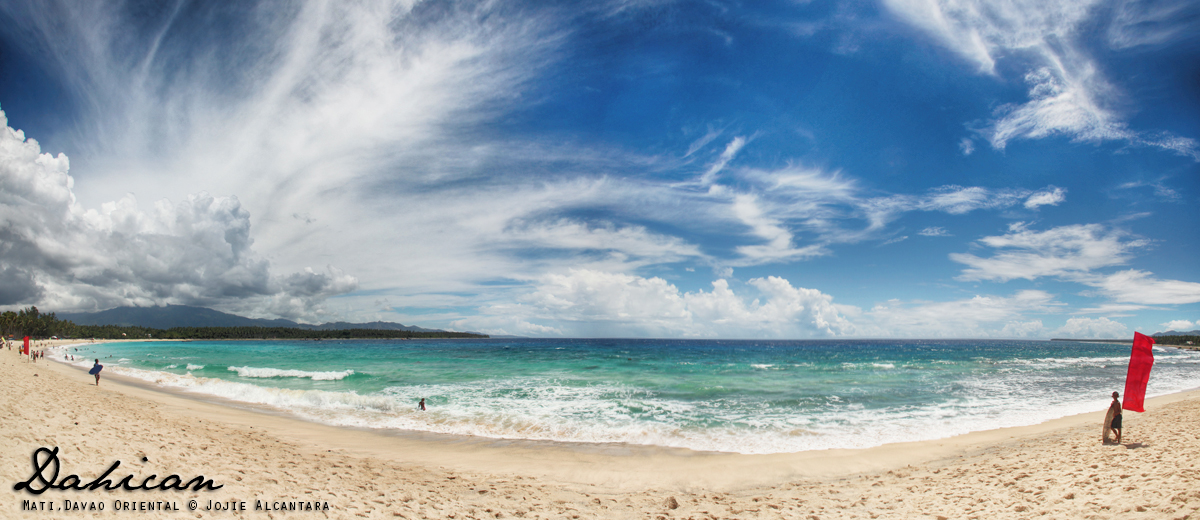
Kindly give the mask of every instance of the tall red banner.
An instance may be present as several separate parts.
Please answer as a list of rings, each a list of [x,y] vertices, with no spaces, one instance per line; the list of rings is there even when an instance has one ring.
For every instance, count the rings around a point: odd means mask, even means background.
[[[25,335],[24,339],[23,350],[24,355],[29,355],[29,337]]]
[[[1122,404],[1122,409],[1138,412],[1144,412],[1144,400],[1149,377],[1154,361],[1152,348],[1155,343],[1153,339],[1140,333],[1135,332],[1135,336],[1127,374],[1126,384]]]

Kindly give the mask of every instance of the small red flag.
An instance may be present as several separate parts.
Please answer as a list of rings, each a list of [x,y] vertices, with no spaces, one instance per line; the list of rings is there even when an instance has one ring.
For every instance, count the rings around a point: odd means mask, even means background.
[[[1155,343],[1153,339],[1140,333],[1135,332],[1135,336],[1128,369],[1124,397],[1122,404],[1122,409],[1138,412],[1144,412],[1144,400],[1149,377],[1154,361],[1152,348]]]

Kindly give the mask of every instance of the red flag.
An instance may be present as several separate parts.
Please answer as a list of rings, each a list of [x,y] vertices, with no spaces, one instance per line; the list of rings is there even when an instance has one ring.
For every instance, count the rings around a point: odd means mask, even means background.
[[[1128,410],[1136,412],[1144,412],[1144,401],[1148,380],[1154,362],[1152,347],[1155,343],[1153,339],[1140,333],[1135,332],[1135,336],[1128,370],[1122,408]]]
[[[29,356],[29,337],[25,335],[24,340],[23,348],[24,350],[23,354]]]

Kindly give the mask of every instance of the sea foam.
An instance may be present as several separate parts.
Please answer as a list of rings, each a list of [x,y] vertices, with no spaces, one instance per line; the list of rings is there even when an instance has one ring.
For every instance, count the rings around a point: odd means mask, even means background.
[[[315,380],[340,380],[354,374],[354,370],[334,371],[308,371],[287,369],[267,368],[259,368],[246,366],[240,367],[231,367],[227,370],[235,372],[241,377],[252,378],[268,378],[285,377],[308,378]]]
[[[655,445],[699,450],[758,454],[876,446],[888,443],[941,438],[968,432],[1037,423],[1063,416],[1104,409],[1116,377],[1123,376],[1124,355],[1075,356],[1061,352],[1011,359],[970,354],[948,364],[934,357],[910,359],[890,351],[886,357],[847,359],[841,352],[836,360],[781,358],[728,363],[729,358],[699,358],[671,365],[687,367],[661,376],[652,369],[640,369],[624,382],[593,375],[602,361],[577,363],[580,371],[526,376],[506,368],[481,378],[477,364],[463,381],[448,381],[452,374],[466,372],[464,349],[445,349],[449,361],[421,383],[404,383],[431,369],[428,357],[417,363],[406,357],[402,372],[391,372],[377,386],[363,386],[379,376],[350,377],[355,370],[325,371],[243,366],[227,368],[246,380],[223,379],[113,363],[105,372],[134,377],[167,387],[280,409],[301,418],[337,426],[407,430],[508,439]],[[1193,369],[1200,355],[1170,352],[1162,356],[1154,374],[1152,396],[1200,386],[1200,375]],[[512,362],[513,353],[493,349],[483,352],[489,366]],[[626,360],[646,361],[624,353],[615,363],[624,368]],[[165,358],[180,360],[191,352],[176,350]],[[219,358],[200,355],[197,361],[215,365]],[[426,397],[428,411],[418,411],[414,404]],[[336,366],[353,355],[338,350]],[[388,359],[378,351],[370,351],[371,361]],[[73,364],[87,368],[91,358]],[[319,388],[304,380],[323,381]],[[530,365],[513,365],[528,373]],[[881,404],[882,393],[892,396]],[[369,365],[383,371],[383,363]]]

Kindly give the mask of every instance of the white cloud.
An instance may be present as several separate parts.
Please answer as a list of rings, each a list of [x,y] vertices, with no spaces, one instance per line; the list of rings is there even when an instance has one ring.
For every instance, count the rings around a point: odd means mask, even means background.
[[[1153,305],[1170,304],[1187,304],[1200,302],[1200,283],[1175,280],[1160,280],[1151,273],[1134,269],[1130,269],[1103,276],[1090,276],[1078,278],[1080,282],[1099,288],[1101,293],[1118,302]]]
[[[619,227],[612,223],[594,222],[590,224],[566,219],[560,219],[555,221],[530,223],[515,222],[503,232],[505,247],[525,247],[537,249],[550,249],[615,251],[630,257],[645,258],[651,263],[657,264],[675,262],[690,258],[699,258],[704,256],[697,247],[678,238],[654,233],[641,226],[629,226]]]
[[[1168,186],[1161,180],[1153,182],[1142,181],[1132,181],[1124,183],[1118,186],[1118,189],[1134,189],[1146,187],[1153,188],[1154,195],[1169,201],[1178,201],[1183,198],[1179,191]]]
[[[942,212],[954,215],[963,215],[978,210],[991,210],[1008,208],[1020,203],[1036,193],[1029,190],[1017,189],[991,189],[980,187],[966,187],[954,185],[948,185],[931,189],[925,194],[920,196],[908,195],[898,195],[860,200],[855,203],[866,216],[872,229],[881,228],[905,212],[914,211],[931,211]],[[1054,189],[1048,186],[1044,191]]]
[[[1106,302],[1094,306],[1076,309],[1074,313],[1081,314],[1101,314],[1114,317],[1124,317],[1133,316],[1135,311],[1141,310],[1149,308],[1148,306],[1139,304],[1118,303]]]
[[[103,205],[99,210],[86,210],[76,201],[67,156],[42,154],[38,143],[7,126],[6,116],[0,111],[0,204],[0,253],[0,306],[37,304],[60,310],[102,309],[120,305],[190,304],[232,308],[254,301],[259,315],[265,307],[275,315],[309,320],[321,316],[324,299],[356,289],[357,279],[329,266],[324,274],[309,270],[282,277],[272,274],[270,264],[252,249],[249,214],[235,198],[213,197],[204,193],[190,196],[179,202],[158,201],[150,211],[142,211],[133,195]]]
[[[999,333],[999,337],[1010,338],[1035,338],[1044,337],[1046,329],[1041,320],[1032,320],[1028,321],[1014,321],[1006,323]]]
[[[564,274],[547,275],[519,305],[503,305],[488,309],[485,316],[465,319],[455,325],[466,328],[501,330],[530,329],[522,323],[535,324],[565,335],[615,337],[627,336],[758,337],[826,337],[850,334],[854,328],[844,315],[845,308],[832,304],[832,297],[817,290],[792,286],[787,280],[777,277],[758,278],[748,281],[749,287],[757,291],[758,297],[752,300],[735,293],[724,278],[713,281],[711,291],[682,292],[664,279],[582,269],[573,269]]]
[[[951,236],[945,228],[941,227],[927,227],[918,233],[919,235],[932,237]]]
[[[1024,79],[1030,87],[1029,93],[1030,101],[1022,105],[1004,107],[999,110],[999,119],[994,122],[989,140],[994,148],[1004,149],[1009,141],[1016,138],[1033,139],[1062,135],[1077,141],[1127,140],[1136,142],[1137,134],[1131,131],[1111,112],[1102,106],[1099,97],[1112,90],[1099,75],[1092,63],[1085,63],[1077,74],[1069,76],[1064,71],[1045,67],[1029,72]]]
[[[746,144],[746,138],[739,136],[729,142],[717,161],[704,173],[700,180],[701,184],[706,186],[715,183],[716,177]]]
[[[972,154],[975,149],[973,139],[964,137],[960,140],[959,147],[964,156],[968,156]]]
[[[1162,324],[1159,326],[1163,327],[1162,331],[1169,331],[1173,330],[1179,332],[1188,332],[1200,328],[1200,321],[1196,322],[1185,320],[1173,320]]]
[[[723,130],[717,129],[710,127],[705,135],[697,139],[690,144],[688,149],[684,155],[685,158],[690,156],[704,147],[723,133]]]
[[[1120,50],[1138,47],[1164,45],[1181,38],[1196,35],[1200,26],[1196,3],[1185,1],[1157,0],[1127,0],[1116,3],[1113,9],[1113,17],[1107,32],[1109,43],[1112,48]]]
[[[1060,135],[1078,141],[1122,140],[1136,145],[1157,147],[1200,160],[1200,146],[1195,140],[1164,134],[1155,136],[1128,129],[1118,110],[1122,96],[1106,79],[1093,58],[1084,51],[1077,36],[1090,33],[1100,0],[1045,2],[1026,0],[999,3],[986,0],[885,0],[884,4],[901,19],[918,28],[977,67],[982,74],[999,75],[998,59],[1014,62],[1013,68],[1025,70],[1025,80],[1030,86],[1028,102],[1001,108],[987,130],[987,138],[995,149],[1003,149],[1012,139],[1036,139]],[[1126,2],[1118,6],[1109,34],[1115,48],[1124,48],[1145,43],[1161,44],[1185,34],[1188,23],[1158,24],[1182,8],[1183,3],[1165,2],[1152,9],[1131,6]]]
[[[496,257],[495,232],[510,220],[579,200],[571,180],[489,175],[496,162],[529,162],[529,156],[552,161],[564,156],[603,163],[610,157],[534,142],[517,146],[472,131],[521,100],[523,86],[556,59],[560,25],[546,21],[549,10],[528,9],[518,13],[488,3],[414,10],[409,1],[297,2],[283,14],[264,15],[247,6],[233,15],[209,16],[216,5],[190,4],[186,32],[151,8],[132,21],[130,10],[117,0],[58,9],[41,2],[7,3],[16,22],[28,31],[31,53],[62,74],[82,106],[78,126],[62,132],[87,160],[74,173],[82,206],[95,207],[133,191],[140,200],[176,199],[183,193],[237,194],[242,209],[254,215],[255,248],[287,273],[318,266],[355,264],[354,274],[375,290],[411,283],[455,291],[512,265]],[[452,239],[429,244],[437,231]],[[2,275],[20,281],[24,275],[5,271]],[[492,267],[476,267],[454,274],[456,265]],[[431,265],[443,270],[426,278]]]
[[[1056,337],[1071,339],[1123,339],[1132,336],[1127,326],[1123,324],[1104,317],[1100,318],[1070,318],[1063,327],[1055,330],[1052,335]]]
[[[980,208],[991,207],[1001,207],[1013,204],[1013,199],[1020,196],[1010,192],[996,192],[978,187],[948,186],[932,191],[927,198],[919,203],[918,208],[927,211],[942,211],[952,214],[964,214]]]
[[[735,196],[732,209],[737,218],[752,229],[752,234],[766,241],[766,244],[738,246],[735,250],[747,260],[734,265],[780,262],[828,254],[822,244],[813,244],[798,248],[793,246],[793,235],[780,220],[767,215],[760,206],[758,197],[746,194]]]
[[[1033,280],[1042,277],[1056,277],[1062,280],[1079,283],[1098,289],[1098,295],[1108,298],[1110,303],[1078,311],[1093,314],[1126,313],[1153,305],[1188,304],[1200,302],[1200,283],[1177,280],[1163,280],[1146,271],[1129,269],[1107,274],[1092,273],[1098,269],[1126,264],[1137,250],[1148,245],[1146,240],[1133,238],[1121,231],[1108,229],[1098,224],[1063,226],[1040,232],[1028,229],[1023,223],[1012,224],[1009,234],[982,238],[979,243],[997,250],[993,256],[986,258],[960,253],[950,254],[951,260],[968,265],[956,279],[964,281],[990,280],[1004,282],[1014,279]]]
[[[1034,193],[1027,198],[1024,205],[1028,209],[1035,209],[1040,206],[1047,205],[1057,205],[1065,200],[1065,194],[1066,190],[1061,188],[1054,187],[1052,188]]]
[[[1025,337],[1036,336],[1042,329],[1035,326],[1026,316],[1031,313],[1051,313],[1061,306],[1052,295],[1043,291],[1026,290],[1009,297],[980,295],[969,299],[943,302],[911,302],[891,301],[877,305],[864,314],[871,322],[871,326],[859,326],[870,336],[925,338],[946,337],[957,338],[1006,337]]]
[[[1032,280],[1040,277],[1080,275],[1098,268],[1124,264],[1129,261],[1135,249],[1147,244],[1144,240],[1130,239],[1124,233],[1095,224],[1063,226],[1041,232],[1030,230],[1021,223],[1011,225],[1009,234],[982,238],[978,243],[1000,251],[989,258],[981,258],[974,255],[957,253],[949,255],[951,259],[969,266],[956,278],[965,281],[994,280],[1005,281],[1020,278]]]

